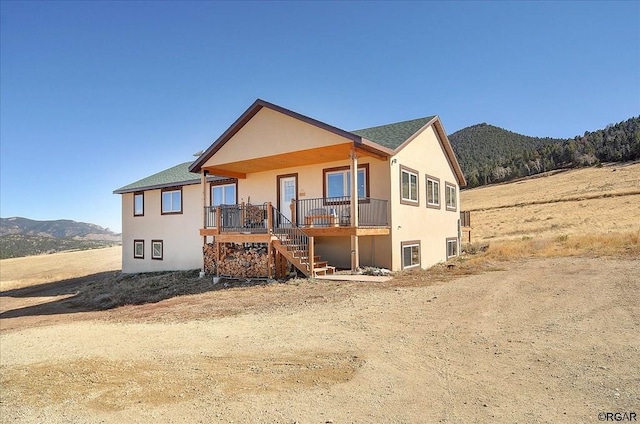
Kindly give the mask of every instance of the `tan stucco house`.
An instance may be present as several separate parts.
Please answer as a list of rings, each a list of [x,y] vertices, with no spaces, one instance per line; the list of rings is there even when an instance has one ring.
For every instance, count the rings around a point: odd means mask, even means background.
[[[262,100],[257,100],[205,151],[195,161],[181,164],[113,191],[122,196],[123,242],[123,273],[205,268],[205,246],[214,246],[220,252],[223,245],[261,246],[266,258],[265,277],[280,276],[292,264],[306,275],[329,273],[336,268],[354,269],[369,266],[398,270],[416,267],[425,268],[457,255],[460,248],[459,191],[466,183],[439,117],[433,116],[354,131],[346,131]],[[215,260],[223,260],[224,253],[217,253]]]

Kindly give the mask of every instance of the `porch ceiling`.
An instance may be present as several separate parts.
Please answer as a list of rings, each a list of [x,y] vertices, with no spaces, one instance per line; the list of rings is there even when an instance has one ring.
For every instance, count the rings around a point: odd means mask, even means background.
[[[263,157],[202,167],[205,170],[211,175],[232,177],[237,178],[246,178],[246,175],[250,173],[289,168],[342,160],[349,159],[353,143],[340,144],[291,152],[284,154]],[[370,156],[386,160],[386,156],[356,147],[357,156]]]

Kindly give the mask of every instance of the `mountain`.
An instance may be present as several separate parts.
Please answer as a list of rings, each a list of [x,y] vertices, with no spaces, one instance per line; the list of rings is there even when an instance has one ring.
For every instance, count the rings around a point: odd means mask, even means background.
[[[0,218],[0,259],[25,256],[69,250],[82,250],[103,247],[120,244],[121,240],[121,235],[94,224],[79,222],[68,220],[39,221],[18,217]]]
[[[597,165],[601,162],[614,162],[640,159],[640,116],[615,124],[610,124],[604,129],[585,133],[572,139],[565,139],[533,137],[519,134],[485,123],[474,125],[455,132],[449,138],[468,182],[468,187],[472,187],[514,179],[560,168]]]

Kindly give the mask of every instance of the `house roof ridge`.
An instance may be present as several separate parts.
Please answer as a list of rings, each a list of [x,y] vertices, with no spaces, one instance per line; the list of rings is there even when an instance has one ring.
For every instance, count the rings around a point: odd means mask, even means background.
[[[395,150],[426,125],[436,119],[438,115],[433,115],[424,117],[392,123],[351,131],[354,134],[390,149]]]
[[[179,185],[199,184],[201,180],[201,174],[190,172],[189,168],[193,161],[189,161],[175,165],[117,189],[112,192],[115,194],[121,194],[139,191],[169,187]],[[210,175],[209,180],[218,178]]]
[[[430,115],[427,116],[406,120],[394,122],[389,123],[370,127],[357,129],[356,130],[352,130],[349,132],[356,133],[362,131],[372,130],[395,125],[411,123],[419,121],[422,121],[426,123],[430,121],[438,115]]]

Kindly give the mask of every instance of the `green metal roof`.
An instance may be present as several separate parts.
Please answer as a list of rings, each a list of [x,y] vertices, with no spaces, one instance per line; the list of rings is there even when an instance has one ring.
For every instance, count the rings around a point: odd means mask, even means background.
[[[154,189],[178,185],[195,184],[200,182],[201,175],[198,173],[192,173],[188,171],[188,169],[192,162],[186,162],[147,177],[118,189],[114,191],[114,194],[120,194],[142,190]]]
[[[388,148],[395,149],[425,125],[432,120],[435,116],[430,116],[386,125],[351,131],[352,133]]]

